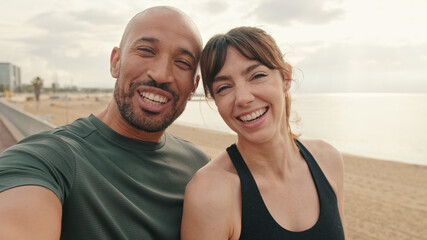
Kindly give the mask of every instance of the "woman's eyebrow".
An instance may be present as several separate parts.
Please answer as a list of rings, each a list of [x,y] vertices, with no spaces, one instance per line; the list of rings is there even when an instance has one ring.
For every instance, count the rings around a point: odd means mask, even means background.
[[[241,74],[244,75],[248,74],[248,73],[256,68],[261,65],[263,64],[260,63],[256,63],[250,66],[244,70],[243,70]]]
[[[247,74],[258,67],[262,65],[261,63],[254,63],[256,64],[251,65],[241,72],[241,75],[245,75]],[[214,78],[212,82],[223,81],[230,79],[230,76],[228,75],[219,75]]]

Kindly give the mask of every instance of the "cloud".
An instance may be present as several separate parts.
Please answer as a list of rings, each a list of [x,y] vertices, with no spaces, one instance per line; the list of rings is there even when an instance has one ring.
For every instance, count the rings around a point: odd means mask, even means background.
[[[117,41],[122,33],[122,29],[127,20],[114,14],[101,12],[97,10],[87,10],[83,11],[49,12],[38,14],[26,22],[40,31],[25,37],[18,38],[17,40],[27,45],[31,54],[38,56],[47,56],[74,57],[78,57],[80,52],[85,52],[90,55],[95,55],[107,44]]]
[[[59,73],[59,78],[64,75],[68,79],[74,79],[74,84],[81,86],[95,85],[106,85],[104,84],[97,84],[93,77],[102,79],[109,78],[108,62],[112,47],[118,44],[124,27],[127,21],[126,16],[122,16],[96,10],[85,10],[83,11],[71,11],[53,12],[49,11],[36,15],[24,23],[26,29],[30,29],[31,34],[16,36],[9,40],[14,42],[9,46],[20,46],[18,49],[25,58],[34,61],[43,62],[43,69],[50,75],[53,73]],[[29,61],[20,61],[21,67],[27,82],[35,74],[39,74],[37,70],[30,67]]]
[[[389,46],[377,44],[370,44],[358,45],[341,43],[322,47],[312,52],[305,52],[305,59],[301,61],[297,64],[297,68],[301,69],[304,77],[297,77],[297,82],[299,82],[299,87],[298,91],[305,92],[412,92],[427,92],[427,80],[425,76],[425,66],[427,66],[427,44],[411,45]]]
[[[278,25],[289,25],[296,22],[311,24],[324,24],[339,18],[343,16],[344,10],[338,7],[340,0],[302,0],[294,1],[272,0],[268,0],[261,3],[251,14],[256,16],[255,17],[259,20]]]
[[[70,14],[66,13],[54,12],[44,12],[33,17],[26,22],[26,23],[45,31],[47,33],[57,34],[66,33],[71,33],[78,32],[82,30],[84,31],[87,30],[87,26],[77,21],[70,17]]]
[[[88,9],[90,10],[80,11],[75,11],[68,13],[72,16],[77,20],[79,21],[86,22],[92,25],[100,26],[105,25],[120,25],[126,24],[129,20],[127,16],[112,13],[93,9]]]
[[[230,7],[229,6],[227,2],[215,0],[216,1],[209,1],[205,3],[201,4],[201,10],[203,10],[203,12],[206,12],[210,14],[220,14],[227,11],[226,10]]]
[[[45,12],[37,15],[28,20],[27,23],[34,26],[44,30],[49,33],[57,34],[64,33],[70,33],[83,32],[91,30],[98,28],[101,30],[106,27],[117,26],[117,25],[121,26],[126,23],[127,19],[115,14],[97,10],[89,9],[90,10],[79,11],[49,12]]]

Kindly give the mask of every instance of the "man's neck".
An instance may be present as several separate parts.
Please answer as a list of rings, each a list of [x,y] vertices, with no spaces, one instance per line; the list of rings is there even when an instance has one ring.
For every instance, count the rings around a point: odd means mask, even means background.
[[[136,128],[130,125],[121,115],[118,109],[117,105],[113,99],[105,110],[96,116],[100,120],[115,131],[120,134],[127,137],[143,141],[152,142],[159,142],[165,130],[157,132],[147,132]]]

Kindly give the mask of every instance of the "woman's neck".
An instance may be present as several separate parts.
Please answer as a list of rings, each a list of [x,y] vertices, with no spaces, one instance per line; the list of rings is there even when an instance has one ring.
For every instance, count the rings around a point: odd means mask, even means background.
[[[296,160],[300,159],[300,155],[293,139],[285,132],[271,140],[261,143],[256,143],[248,141],[242,137],[238,136],[237,146],[241,154],[253,175],[261,174],[259,175],[275,175],[282,178],[287,172],[292,170],[292,167]]]

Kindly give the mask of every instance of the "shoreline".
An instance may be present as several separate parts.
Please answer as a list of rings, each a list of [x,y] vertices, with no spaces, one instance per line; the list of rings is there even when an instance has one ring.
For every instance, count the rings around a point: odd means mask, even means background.
[[[347,239],[362,239],[424,239],[427,234],[427,166],[365,157],[343,153],[344,165],[344,206],[346,231]],[[63,125],[81,117],[86,117],[92,113],[96,115],[106,108],[111,98],[111,94],[106,93],[98,94],[88,94],[66,95],[60,99],[51,99],[43,94],[40,103],[23,99],[15,99],[12,103],[16,107],[37,116],[42,117],[54,125]],[[175,123],[169,127],[167,131],[189,141],[198,146],[210,156],[215,156],[237,140],[235,134],[188,126]]]

